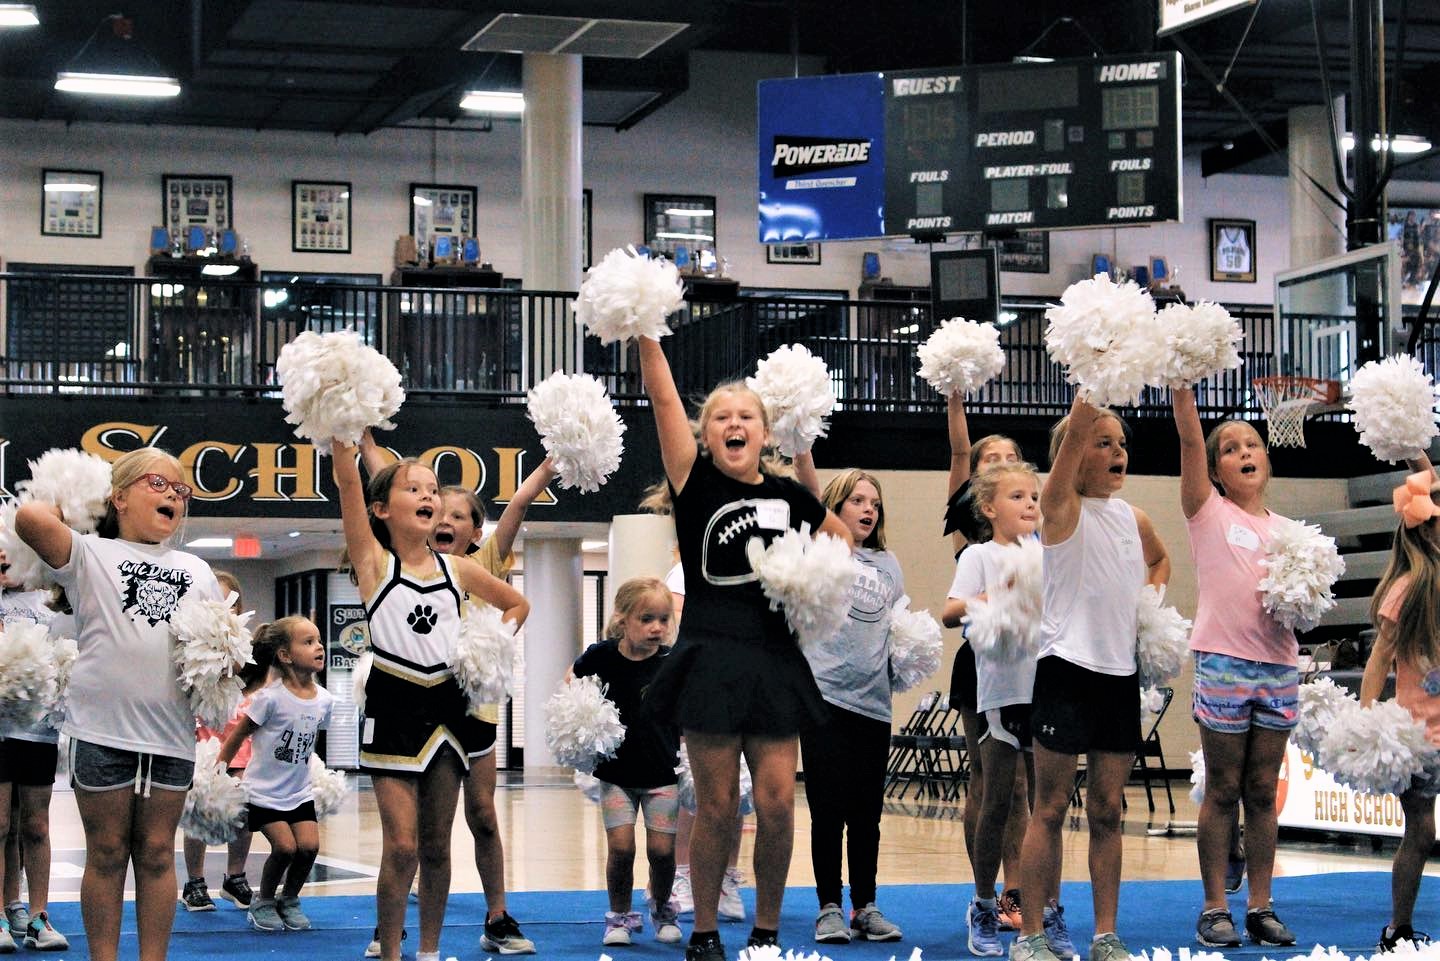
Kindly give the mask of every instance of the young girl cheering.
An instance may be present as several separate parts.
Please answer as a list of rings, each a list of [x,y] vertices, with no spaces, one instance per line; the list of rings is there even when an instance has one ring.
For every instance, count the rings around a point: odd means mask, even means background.
[[[1115,932],[1122,856],[1121,820],[1123,793],[1139,740],[1139,688],[1136,655],[1138,593],[1145,584],[1165,584],[1171,570],[1168,556],[1148,516],[1114,495],[1124,483],[1128,458],[1124,423],[1112,412],[1095,408],[1077,396],[1070,413],[1052,430],[1050,471],[1041,499],[1044,552],[1043,615],[1031,713],[1036,801],[1022,849],[1022,891],[1027,897],[1058,889],[1063,829],[1079,754],[1087,754],[1087,818],[1095,933],[1089,951],[1089,961],[1127,961],[1128,951]],[[1043,934],[1043,913],[1026,910],[1022,931],[1009,950],[1013,961],[1057,961]]]
[[[850,540],[848,529],[797,482],[762,471],[761,454],[769,433],[761,398],[741,383],[722,384],[710,393],[700,411],[698,445],[659,341],[641,337],[638,346],[646,389],[653,408],[686,580],[686,616],[675,651],[667,658],[647,696],[661,716],[677,720],[685,737],[696,788],[698,811],[690,845],[695,914],[687,961],[723,961],[726,955],[717,930],[716,910],[738,802],[739,758],[743,750],[752,774],[757,823],[755,846],[756,910],[750,944],[776,944],[783,889],[793,843],[794,778],[799,730],[827,720],[826,705],[781,612],[771,610],[746,555],[746,543],[754,537],[767,542],[801,524]]]
[[[980,807],[973,858],[976,897],[967,910],[968,947],[975,956],[1001,956],[1004,952],[998,936],[1000,920],[996,884],[1002,858],[1006,824],[1010,820],[1017,766],[1026,770],[1028,783],[1034,784],[1030,720],[1035,671],[1034,655],[1017,658],[1011,651],[998,647],[975,653],[977,681],[976,704],[980,732],[972,756],[978,754],[988,776],[972,801]],[[989,541],[972,545],[960,555],[942,619],[947,626],[959,626],[970,603],[1001,586],[1003,553],[1034,534],[1039,521],[1039,481],[1029,464],[999,463],[971,479],[973,502],[977,512],[994,534]],[[1038,904],[1042,899],[1031,897],[1029,904]]]
[[[606,877],[610,908],[605,917],[604,945],[631,945],[631,935],[643,929],[640,913],[631,911],[637,811],[644,813],[649,869],[649,913],[657,942],[673,944],[681,941],[677,907],[671,896],[675,865],[674,855],[676,822],[679,807],[675,761],[679,748],[679,731],[672,723],[643,714],[641,700],[669,651],[674,601],[665,585],[656,578],[642,577],[628,580],[617,589],[605,639],[589,647],[572,665],[572,677],[597,676],[607,687],[607,697],[616,704],[627,733],[614,758],[602,762],[593,774],[601,783],[600,805],[607,838]]]
[[[219,600],[220,589],[208,565],[197,557],[165,546],[183,519],[191,490],[175,457],[148,446],[127,453],[112,463],[112,486],[107,511],[94,534],[79,535],[64,524],[56,507],[35,501],[19,507],[15,529],[49,567],[73,605],[79,650],[68,687],[69,770],[87,842],[81,891],[82,913],[91,959],[116,961],[127,869],[134,871],[140,961],[164,961],[176,905],[173,842],[194,767],[194,717],[171,660],[173,641],[168,622],[181,599],[192,595]]]
[[[1291,945],[1296,939],[1271,909],[1271,883],[1278,826],[1275,803],[1279,772],[1290,733],[1298,721],[1298,648],[1295,634],[1263,609],[1257,584],[1267,575],[1261,564],[1274,524],[1284,519],[1265,508],[1264,495],[1271,473],[1266,446],[1251,424],[1225,420],[1203,438],[1193,389],[1174,389],[1171,400],[1181,448],[1181,506],[1187,522],[1198,587],[1198,605],[1190,643],[1195,665],[1193,712],[1200,729],[1206,774],[1205,796],[1199,814],[1197,841],[1205,903],[1197,923],[1197,941],[1211,947],[1237,947],[1241,942],[1226,903],[1226,875],[1239,801],[1244,803],[1249,877],[1246,933],[1261,945]]]
[[[362,490],[355,446],[335,441],[333,461],[347,548],[368,619],[375,662],[366,686],[367,716],[361,739],[361,766],[372,778],[382,829],[382,856],[377,888],[377,925],[382,959],[399,961],[407,892],[421,861],[419,961],[432,961],[437,955],[449,884],[449,842],[461,779],[473,760],[493,749],[494,729],[474,718],[448,664],[458,636],[462,594],[472,594],[502,610],[504,620],[522,624],[529,607],[519,592],[479,567],[436,552],[427,544],[442,502],[434,472],[410,459],[389,465],[371,478],[368,491]]]
[[[319,731],[328,727],[334,697],[315,683],[315,675],[325,667],[325,649],[317,626],[305,617],[288,616],[259,629],[254,646],[263,650],[278,678],[257,690],[221,747],[217,762],[227,766],[247,739],[253,735],[252,760],[246,768],[244,780],[249,789],[247,829],[262,832],[272,848],[262,870],[260,889],[247,914],[251,925],[261,931],[308,930],[311,924],[300,908],[299,893],[318,854],[319,838],[316,812],[309,780],[309,762]]]
[[[1395,675],[1395,697],[1426,730],[1428,741],[1440,747],[1440,605],[1440,533],[1436,519],[1440,514],[1440,485],[1429,466],[1409,476],[1395,493],[1395,505],[1403,517],[1395,535],[1390,560],[1375,593],[1371,614],[1378,633],[1365,668],[1360,701],[1367,707],[1378,698],[1393,664]],[[1393,952],[1402,940],[1423,945],[1430,937],[1412,928],[1413,912],[1424,867],[1435,840],[1435,796],[1440,793],[1440,770],[1426,768],[1400,797],[1405,820],[1404,833],[1392,865],[1392,913],[1390,922],[1382,931],[1378,950]]]

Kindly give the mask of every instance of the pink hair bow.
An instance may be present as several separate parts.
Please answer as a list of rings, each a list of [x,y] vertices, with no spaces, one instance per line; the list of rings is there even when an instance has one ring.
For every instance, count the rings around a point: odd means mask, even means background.
[[[1409,530],[1440,514],[1440,507],[1435,504],[1430,494],[1431,486],[1434,476],[1433,471],[1420,471],[1407,476],[1404,483],[1393,490],[1392,498],[1395,512],[1401,515],[1404,526]]]

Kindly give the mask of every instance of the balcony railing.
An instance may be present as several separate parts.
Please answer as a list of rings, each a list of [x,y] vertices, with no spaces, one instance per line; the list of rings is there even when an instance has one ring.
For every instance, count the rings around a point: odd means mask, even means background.
[[[483,397],[494,403],[522,402],[526,391],[558,366],[573,366],[577,355],[622,404],[643,399],[636,350],[577,336],[571,294],[503,289],[437,289],[292,283],[197,282],[93,275],[0,273],[0,315],[5,320],[0,380],[10,393],[278,395],[275,362],[283,345],[302,331],[325,332],[350,328],[396,364],[410,393],[424,396]],[[918,302],[742,296],[732,301],[689,303],[669,321],[675,333],[664,341],[681,393],[698,396],[720,381],[752,374],[755,360],[783,344],[800,343],[825,360],[843,409],[890,412],[939,410],[943,400],[918,377],[916,351],[935,327],[928,304]],[[1346,317],[1294,316],[1278,327],[1268,307],[1232,307],[1245,332],[1242,367],[1201,384],[1197,397],[1203,413],[1218,415],[1258,411],[1250,382],[1258,376],[1312,372],[1332,361],[1337,338],[1315,335],[1346,323]],[[968,403],[976,413],[1056,415],[1068,407],[1072,391],[1043,348],[1044,300],[1008,301],[1000,338],[1008,359],[1005,371]],[[1134,412],[1142,416],[1169,413],[1163,392],[1149,391]],[[1429,370],[1440,357],[1440,342],[1426,338],[1419,351]]]

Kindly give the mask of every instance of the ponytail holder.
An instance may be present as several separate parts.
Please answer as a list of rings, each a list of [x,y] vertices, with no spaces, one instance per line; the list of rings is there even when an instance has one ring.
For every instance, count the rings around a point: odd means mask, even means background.
[[[1395,513],[1400,514],[1405,528],[1411,529],[1440,514],[1440,506],[1436,505],[1430,495],[1431,486],[1435,475],[1432,471],[1420,471],[1407,476],[1404,483],[1393,490],[1392,497]]]

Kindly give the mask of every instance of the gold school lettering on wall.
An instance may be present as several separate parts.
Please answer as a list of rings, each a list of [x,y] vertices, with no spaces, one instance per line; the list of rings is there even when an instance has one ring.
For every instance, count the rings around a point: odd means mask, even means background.
[[[331,499],[321,488],[329,482],[330,470],[313,444],[260,442],[241,443],[204,439],[175,452],[198,501],[215,502],[241,498],[256,502],[323,502]],[[418,462],[434,470],[442,486],[453,484],[481,493],[502,504],[513,497],[525,470],[525,447],[493,447],[495,484],[487,491],[491,471],[483,454],[468,447],[438,444],[414,456]],[[116,421],[97,424],[83,432],[80,448],[111,462],[138,446],[160,445],[167,426]],[[534,501],[538,505],[554,505],[558,500],[548,488]],[[379,448],[388,462],[399,460],[402,455],[391,448]],[[3,458],[8,441],[0,440],[0,480],[3,476]],[[241,466],[252,459],[253,466]]]

